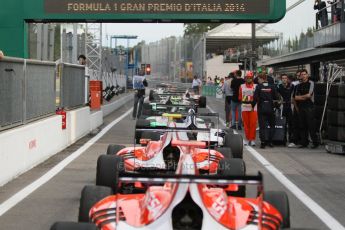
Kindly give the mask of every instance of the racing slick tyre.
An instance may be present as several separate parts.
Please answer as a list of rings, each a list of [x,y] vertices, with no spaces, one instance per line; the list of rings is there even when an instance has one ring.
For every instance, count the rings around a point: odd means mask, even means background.
[[[100,186],[104,186],[112,188],[115,192],[115,190],[118,184],[117,176],[119,171],[124,171],[124,162],[122,157],[115,155],[100,155],[97,161],[96,180],[96,185]]]
[[[283,221],[280,227],[283,228],[289,228],[290,226],[290,215],[289,202],[288,197],[286,193],[282,191],[265,191],[264,194],[264,201],[265,201],[274,206],[280,213],[283,219]]]
[[[126,148],[126,146],[120,145],[108,145],[107,151],[106,154],[109,155],[115,155],[121,150],[125,148]]]
[[[107,197],[113,194],[112,189],[108,187],[98,186],[85,186],[82,191],[81,194],[78,221],[81,222],[90,222],[89,213],[90,209],[98,202],[106,197]]]
[[[227,134],[225,137],[224,146],[226,147],[230,147],[232,155],[235,158],[243,159],[243,139],[241,135],[237,134]]]
[[[142,111],[142,115],[151,116],[153,115],[152,106],[148,103],[143,103]]]
[[[321,106],[323,107],[325,103],[326,95],[316,95],[315,93],[314,98],[314,105]]]
[[[224,157],[224,159],[229,159],[233,158],[231,151],[231,149],[227,147],[218,147],[220,148],[216,148],[215,150],[221,153]]]
[[[334,97],[340,97],[345,98],[345,85],[343,84],[334,84],[333,86],[332,84],[330,91],[329,96]]]
[[[149,120],[143,119],[138,119],[136,122],[136,128],[149,128],[151,123]]]
[[[343,111],[345,111],[345,98],[339,98],[333,97],[329,97],[328,100],[328,108],[332,110]]]
[[[199,108],[206,108],[206,103],[207,101],[205,96],[201,96],[199,99]]]
[[[66,222],[56,222],[51,226],[50,230],[97,230],[97,229],[96,225],[89,223],[84,223]]]
[[[157,132],[151,132],[143,131],[141,137],[143,139],[149,139],[153,141],[157,141],[160,140],[161,133]]]
[[[317,120],[321,120],[323,112],[324,106],[316,105],[314,107],[314,118]],[[327,117],[327,112],[325,114],[325,118],[324,118],[326,121]]]
[[[154,91],[152,90],[150,90],[149,95],[149,100],[150,102],[154,101]]]
[[[327,84],[325,83],[315,83],[314,95],[324,95],[326,94]]]
[[[339,126],[335,126],[329,125],[328,128],[328,138],[333,141],[345,142],[345,127]]]
[[[345,112],[341,112],[332,110],[328,110],[327,113],[328,121],[327,119],[328,125],[339,126],[345,126]]]
[[[217,172],[218,175],[229,176],[245,176],[246,172],[246,167],[245,162],[241,159],[221,159],[219,162]],[[233,196],[241,197],[245,197],[246,193],[246,189],[244,185],[240,185],[242,186],[239,186],[238,191],[232,192],[234,191],[228,192],[227,193],[228,195]]]
[[[136,129],[149,128],[150,128],[150,121],[145,119],[138,119],[136,123]],[[140,140],[142,136],[142,132],[144,131],[138,131],[136,130],[135,132],[135,136],[136,144],[140,144]]]

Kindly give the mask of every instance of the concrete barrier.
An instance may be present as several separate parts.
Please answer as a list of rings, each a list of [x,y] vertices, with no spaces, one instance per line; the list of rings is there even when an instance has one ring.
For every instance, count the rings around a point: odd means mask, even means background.
[[[23,173],[37,165],[63,149],[67,146],[67,131],[61,129],[61,116],[54,116],[33,123],[4,132],[0,133],[0,186],[8,182],[17,176]]]
[[[119,99],[112,103],[105,105],[102,106],[103,115],[104,117],[108,115],[120,107],[127,103],[131,100],[133,99],[133,94],[129,94]]]
[[[91,131],[90,126],[90,118],[91,120],[90,112],[90,108],[88,107],[84,107],[79,109],[70,111],[67,112],[67,144],[70,145],[74,143],[78,140],[86,135]]]
[[[90,131],[92,131],[96,129],[102,125],[103,123],[103,111],[101,110],[102,111],[92,112],[90,116],[91,116],[90,119]]]
[[[129,94],[118,100],[106,106],[102,106],[102,110],[94,112],[90,111],[89,107],[85,107],[67,112],[67,128],[62,131],[62,119],[60,115],[50,117],[22,126],[2,132],[0,132],[0,186],[2,186],[16,177],[48,159],[48,158],[61,151],[103,124],[103,117],[109,114],[133,99],[133,94]]]

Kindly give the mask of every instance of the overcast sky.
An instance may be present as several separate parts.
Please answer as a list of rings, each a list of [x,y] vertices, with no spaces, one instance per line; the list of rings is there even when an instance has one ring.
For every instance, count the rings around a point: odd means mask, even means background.
[[[134,45],[139,42],[143,40],[147,43],[156,41],[166,37],[173,36],[183,36],[183,24],[170,24],[172,23],[160,24],[150,23],[148,24],[144,23],[138,24],[140,23],[131,24],[133,23],[118,23],[116,24],[103,24],[104,43],[108,45],[109,41],[107,42],[105,35],[137,35],[139,39],[135,41],[131,41],[130,46]],[[313,9],[314,0],[306,0],[291,11],[287,13],[284,19],[277,23],[269,25],[268,27],[278,32],[283,32],[286,39],[290,36],[291,37],[298,36],[302,31],[306,31],[308,26],[314,26],[315,22],[315,11]],[[298,1],[299,0],[287,0],[287,4],[288,6]],[[119,44],[124,45],[126,44],[124,41]]]

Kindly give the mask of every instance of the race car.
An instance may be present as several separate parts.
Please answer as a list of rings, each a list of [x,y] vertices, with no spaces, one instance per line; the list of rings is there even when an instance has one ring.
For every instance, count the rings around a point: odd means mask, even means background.
[[[172,146],[173,140],[181,140],[194,143],[193,136],[188,134],[198,135],[200,133],[209,133],[211,129],[203,128],[199,128],[195,127],[191,130],[191,126],[187,126],[175,122],[173,127],[153,127],[150,129],[141,129],[144,131],[157,132],[162,133],[159,140],[155,141],[148,139],[141,139],[142,147],[127,147],[119,145],[109,145],[107,151],[107,155],[101,155],[98,159],[97,164],[96,185],[108,186],[113,188],[117,184],[115,175],[118,170],[135,172],[142,171],[148,172],[152,169],[160,169],[164,172],[176,173],[177,167],[182,156],[187,154],[191,155],[198,169],[199,173],[215,174],[222,158],[228,160],[233,158],[231,149],[226,147],[213,149],[205,146],[202,148],[194,148],[192,152],[188,152],[190,149],[179,146]],[[240,159],[235,159],[242,163],[241,172],[244,176],[245,170],[245,163]]]
[[[144,119],[138,119],[136,123],[135,142],[139,144],[141,138],[147,138],[153,140],[159,140],[160,138],[159,132],[153,133],[140,131],[139,129],[154,127],[158,125],[162,127],[167,127],[173,122],[180,125],[180,127],[186,127],[207,128],[211,129],[209,133],[205,132],[197,133],[196,140],[201,141],[208,141],[211,148],[220,147],[227,147],[231,149],[232,156],[236,158],[243,158],[243,140],[242,136],[238,134],[234,134],[233,130],[227,129],[219,129],[219,115],[216,113],[195,113],[195,109],[189,109],[188,114],[176,113],[171,114],[169,113],[165,113],[160,116],[151,116]],[[213,127],[214,123],[217,123],[217,127]],[[214,118],[213,122],[211,118]]]
[[[194,109],[201,108],[206,108],[206,97],[198,95],[196,95],[188,90],[182,91],[167,91],[160,88],[155,90],[151,90],[148,99],[148,103],[147,101],[143,104],[143,108],[142,115],[149,115],[147,116],[155,115],[159,115],[160,111],[162,113],[167,112],[186,111],[190,108],[194,107]]]
[[[230,175],[231,167],[216,175],[200,175],[192,154],[182,154],[177,168],[176,175],[162,174],[152,174],[132,173],[117,171],[116,176],[119,182],[114,191],[110,187],[94,186],[87,186],[83,189],[80,201],[79,222],[90,222],[94,224],[64,223],[57,223],[53,225],[52,230],[60,230],[91,229],[111,230],[120,229],[208,229],[255,229],[272,230],[290,227],[289,204],[287,195],[283,192],[263,192],[262,173],[255,176],[248,176]],[[173,140],[172,146],[187,150],[186,152],[193,152],[206,147],[206,143],[197,141]],[[239,186],[257,186],[257,196],[252,198],[234,196],[228,191],[237,191]],[[143,190],[130,193],[122,189],[122,184],[135,183],[140,184]]]

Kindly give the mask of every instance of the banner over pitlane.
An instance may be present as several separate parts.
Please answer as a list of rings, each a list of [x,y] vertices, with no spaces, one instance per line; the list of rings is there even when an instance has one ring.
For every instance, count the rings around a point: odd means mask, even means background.
[[[4,51],[6,55],[15,57],[28,58],[28,33],[27,22],[162,22],[166,23],[171,22],[180,22],[184,23],[193,22],[227,22],[242,23],[246,22],[269,23],[277,22],[284,17],[286,10],[286,0],[5,0],[0,3],[0,49]]]
[[[37,1],[43,1],[44,7],[44,15],[41,19],[44,21],[64,20],[63,19],[76,21],[84,19],[83,21],[91,20],[104,21],[142,21],[169,22],[187,22],[191,21],[198,22],[212,21],[221,22],[267,22],[267,23],[279,21],[285,14],[286,10],[286,0],[34,0]],[[29,15],[34,15],[29,9]],[[31,17],[26,20],[36,19]]]
[[[195,1],[187,0],[171,0],[166,2],[159,0],[121,0],[117,1],[93,0],[79,0],[78,2],[67,0],[45,0],[45,12],[48,13],[112,13],[153,14],[160,13],[181,14],[188,13],[197,14],[201,13],[206,14],[210,13],[225,14],[260,14],[265,15],[270,13],[270,0],[258,0],[254,1],[242,0],[235,0],[231,1],[227,0],[214,0],[211,2],[208,0],[199,0]]]

